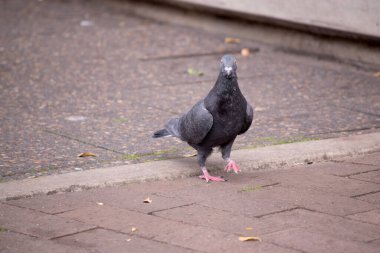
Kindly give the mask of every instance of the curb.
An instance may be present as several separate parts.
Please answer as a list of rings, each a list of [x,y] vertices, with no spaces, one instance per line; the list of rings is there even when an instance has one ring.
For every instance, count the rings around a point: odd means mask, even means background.
[[[13,199],[41,194],[51,194],[60,192],[99,187],[155,180],[171,179],[194,176],[200,173],[195,158],[181,158],[169,160],[158,161],[89,170],[48,176],[37,178],[0,183],[0,200],[9,199]],[[231,153],[233,157],[243,169],[243,171],[252,171],[271,168],[278,168],[282,167],[334,159],[346,156],[358,155],[380,150],[380,132],[374,133],[314,141],[270,146],[261,148],[236,150]],[[224,163],[218,152],[211,156],[207,163],[210,170],[219,170],[224,167]]]

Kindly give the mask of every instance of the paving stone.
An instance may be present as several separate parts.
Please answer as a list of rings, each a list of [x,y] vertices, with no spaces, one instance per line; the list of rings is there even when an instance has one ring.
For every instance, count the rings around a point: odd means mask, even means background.
[[[145,252],[174,252],[185,253],[196,252],[193,250],[187,249],[169,244],[145,239],[137,236],[118,233],[117,232],[101,229],[90,230],[92,231],[83,232],[78,234],[67,236],[53,240],[61,245],[67,245],[92,252]]]
[[[88,197],[91,193],[90,191],[80,192],[81,193],[76,192],[48,195],[36,196],[28,198],[23,198],[15,200],[12,200],[5,202],[11,205],[27,208],[50,214],[54,214],[68,211],[94,204],[94,202],[90,202],[90,198],[89,200]]]
[[[143,191],[135,189],[139,185],[134,185],[126,187],[111,187],[94,191],[93,191],[91,195],[92,203],[100,202],[105,204],[104,205],[122,208],[124,209],[133,210],[145,213],[149,213],[154,211],[166,209],[184,205],[191,204],[191,202],[183,199],[173,198],[157,195],[154,194],[154,191],[150,190],[150,186],[147,190],[146,187],[148,186],[144,186],[145,190]],[[144,203],[144,200],[149,197],[151,199],[152,203]]]
[[[380,209],[376,209],[371,211],[358,213],[346,216],[348,218],[356,220],[365,222],[370,223],[376,224],[380,226]],[[380,227],[379,228],[380,230]]]
[[[250,217],[263,215],[274,212],[290,209],[296,206],[280,199],[275,202],[269,199],[265,195],[246,194],[242,191],[246,189],[259,190],[267,181],[252,179],[243,184],[230,185],[229,183],[223,184],[204,184],[197,187],[192,187],[174,192],[165,194],[192,201],[201,205],[234,213],[250,216]]]
[[[72,245],[62,245],[58,244],[53,241],[49,240],[36,238],[21,234],[12,232],[0,232],[0,252],[5,253],[31,253],[52,252],[59,253],[76,252],[80,253],[85,252],[91,252],[89,249],[76,247]]]
[[[376,171],[366,172],[368,173],[363,173],[356,175],[350,176],[350,178],[361,180],[369,182],[377,183],[380,184],[380,169]]]
[[[42,238],[51,238],[79,232],[94,228],[94,226],[77,221],[71,220],[66,218],[54,216],[54,215],[45,214],[35,211],[23,208],[16,207],[4,204],[0,204],[0,225],[12,231]]]
[[[281,246],[299,250],[303,252],[317,253],[324,252],[349,253],[347,252],[357,253],[361,252],[363,253],[378,252],[378,248],[375,246],[367,243],[363,243],[350,240],[344,240],[337,238],[332,237],[325,234],[313,231],[309,231],[306,229],[290,229],[288,230],[282,231],[270,234],[265,236],[265,240],[276,244]]]
[[[89,207],[75,210],[60,214],[58,216],[77,220],[104,228],[106,228],[131,234],[135,233],[146,238],[150,238],[158,235],[162,233],[171,233],[171,232],[183,229],[187,229],[192,226],[177,222],[137,212],[110,206],[105,205],[101,206]],[[134,226],[138,230],[134,232],[131,231]]]
[[[331,175],[335,175],[345,177],[357,174],[368,172],[375,170],[380,170],[380,168],[379,167],[375,165],[355,164],[343,162],[322,162],[324,163],[319,163],[307,166],[306,169],[311,171],[314,172],[318,172]]]
[[[374,193],[370,193],[362,196],[354,197],[357,199],[358,199],[369,202],[369,203],[380,204],[380,192],[372,192]]]
[[[302,166],[291,170],[281,171],[271,171],[267,174],[265,173],[258,174],[259,178],[263,178],[270,177],[274,180],[279,182],[283,187],[288,187],[296,189],[302,189],[322,191],[326,193],[332,193],[341,195],[349,197],[364,194],[371,192],[380,190],[380,185],[373,183],[350,179],[348,178],[319,173],[318,171],[312,172],[314,171],[307,169],[303,169],[306,168]]]
[[[278,202],[285,201],[291,205],[326,213],[343,216],[355,213],[374,209],[380,206],[375,204],[373,204],[356,199],[339,195],[338,194],[328,193],[314,189],[308,189],[306,188],[298,189],[287,187],[276,186],[269,188],[263,188],[262,190],[250,192],[246,192],[245,194],[253,199],[257,198],[260,199],[269,199],[273,202]]]
[[[222,231],[237,234],[244,234],[248,233],[259,235],[261,235],[288,228],[281,223],[277,224],[273,222],[261,222],[261,220],[257,218],[249,217],[243,215],[239,213],[223,211],[218,209],[195,204],[193,205],[186,206],[155,212],[154,215],[160,217],[190,224],[213,228]],[[245,228],[254,228],[249,232]]]
[[[369,243],[371,245],[377,248],[380,248],[380,239],[376,240],[375,240]]]
[[[269,221],[273,222],[286,224],[290,228],[304,228],[308,229],[310,228],[323,234],[339,238],[345,240],[350,240],[366,242],[379,238],[380,234],[380,230],[378,225],[370,224],[361,222],[321,213],[300,209],[269,215],[261,218],[263,222]]]
[[[296,251],[280,247],[264,242],[255,241],[245,242],[240,242],[237,235],[233,235],[213,229],[200,227],[192,227],[185,230],[180,230],[167,234],[163,233],[155,237],[154,239],[172,244],[205,252],[252,252],[296,252]]]

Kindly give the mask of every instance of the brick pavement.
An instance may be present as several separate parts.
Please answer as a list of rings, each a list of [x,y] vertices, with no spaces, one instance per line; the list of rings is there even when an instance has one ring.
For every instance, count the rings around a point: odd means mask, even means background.
[[[248,173],[225,175],[228,181],[224,183],[206,183],[194,177],[170,181],[158,181],[64,193],[4,201],[0,205],[0,252],[160,252],[356,252],[380,252],[380,186],[379,182],[380,170],[380,152],[372,154],[322,163],[274,170],[264,170]],[[238,240],[239,235],[250,236],[259,236],[263,241],[242,242]],[[142,203],[146,197],[151,197],[152,203]]]

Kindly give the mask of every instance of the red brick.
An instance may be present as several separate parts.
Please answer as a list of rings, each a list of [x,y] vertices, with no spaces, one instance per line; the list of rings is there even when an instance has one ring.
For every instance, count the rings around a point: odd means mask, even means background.
[[[361,180],[369,182],[377,183],[380,184],[380,167],[378,171],[373,171],[365,173],[364,173],[359,174],[355,175],[349,177],[353,179]]]
[[[366,212],[359,213],[347,216],[347,218],[365,222],[380,225],[380,209],[376,209],[378,210],[374,210]]]
[[[125,252],[144,253],[148,252],[163,253],[189,253],[194,251],[173,245],[140,238],[137,236],[133,236],[102,229],[93,230],[77,234],[56,239],[55,242],[61,245],[66,246],[66,245],[71,246],[91,252],[102,252],[106,253],[115,252]]]
[[[367,242],[376,239],[380,238],[380,231],[379,226],[331,215],[315,212],[299,209],[290,211],[266,216],[261,218],[263,222],[267,222],[267,221],[286,224],[290,228],[303,228],[312,229],[328,236],[337,237],[344,240],[350,240]]]
[[[297,189],[289,187],[287,188],[279,186],[277,186],[270,188],[266,188],[260,191],[249,193],[246,195],[252,195],[252,198],[267,198],[274,202],[285,201],[291,205],[303,207],[307,209],[310,209],[325,213],[343,216],[350,214],[371,210],[380,207],[379,205],[373,204],[356,199],[331,193],[329,194],[323,191],[313,189]]]
[[[371,203],[376,204],[380,204],[380,191],[378,192],[376,192],[372,193],[357,197],[354,199],[357,199]]]
[[[80,253],[85,252],[91,252],[87,249],[83,249],[76,247],[72,245],[61,245],[54,242],[50,240],[36,238],[25,235],[20,234],[11,232],[0,232],[0,252],[5,253],[33,253],[50,252],[59,253],[76,252]]]
[[[163,233],[155,237],[154,239],[172,244],[205,252],[215,253],[216,252],[232,252],[237,253],[242,252],[246,253],[247,252],[269,252],[273,253],[278,252],[284,253],[287,252],[295,252],[295,251],[264,242],[254,241],[242,242],[238,240],[238,235],[234,235],[209,228],[199,227],[192,227],[185,230],[180,230],[170,233]]]
[[[332,193],[350,197],[374,191],[380,191],[380,184],[371,183],[327,174],[324,174],[317,171],[313,172],[312,170],[305,169],[303,166],[302,168],[287,170],[262,172],[258,174],[260,178],[272,177],[275,180],[279,182],[281,186],[292,188],[300,190],[311,189],[325,192],[327,195]]]
[[[318,232],[314,231],[309,231],[306,229],[291,229],[289,230],[282,231],[267,235],[263,238],[267,241],[275,243],[277,245],[288,247],[299,250],[303,252],[316,253],[326,252],[343,253],[378,253],[378,248],[372,245],[365,243],[358,242],[351,240],[344,240],[337,238],[332,237],[323,233]]]
[[[105,205],[103,206],[96,206],[79,209],[60,214],[59,216],[80,221],[97,226],[131,234],[135,233],[145,237],[150,238],[162,233],[169,233],[181,229],[186,229],[191,225],[188,225],[154,216],[124,209]],[[132,227],[138,228],[136,232],[131,231]]]
[[[30,235],[43,238],[51,238],[68,234],[76,233],[82,231],[87,230],[95,227],[78,221],[71,220],[66,218],[54,216],[55,215],[46,214],[35,211],[3,204],[0,204],[0,225],[12,231]]]
[[[277,224],[273,222],[263,222],[259,219],[245,216],[239,213],[233,213],[195,204],[187,206],[170,209],[154,213],[156,215],[165,218],[187,223],[189,224],[203,226],[213,228],[221,231],[238,234],[243,234],[247,232],[245,228],[249,227],[253,228],[252,233],[259,235],[281,230],[287,228],[282,224]]]

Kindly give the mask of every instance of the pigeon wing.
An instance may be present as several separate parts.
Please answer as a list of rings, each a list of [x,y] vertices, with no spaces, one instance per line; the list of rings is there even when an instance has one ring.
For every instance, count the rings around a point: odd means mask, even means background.
[[[239,131],[239,135],[245,133],[249,128],[250,127],[253,120],[253,108],[247,103],[246,113],[245,116],[243,126],[240,132]]]
[[[165,127],[172,135],[181,139],[182,140],[192,144],[197,144],[201,142],[206,136],[212,127],[213,123],[213,118],[210,112],[205,108],[204,101],[202,100],[193,106],[191,110],[179,118],[176,118],[169,120]]]

